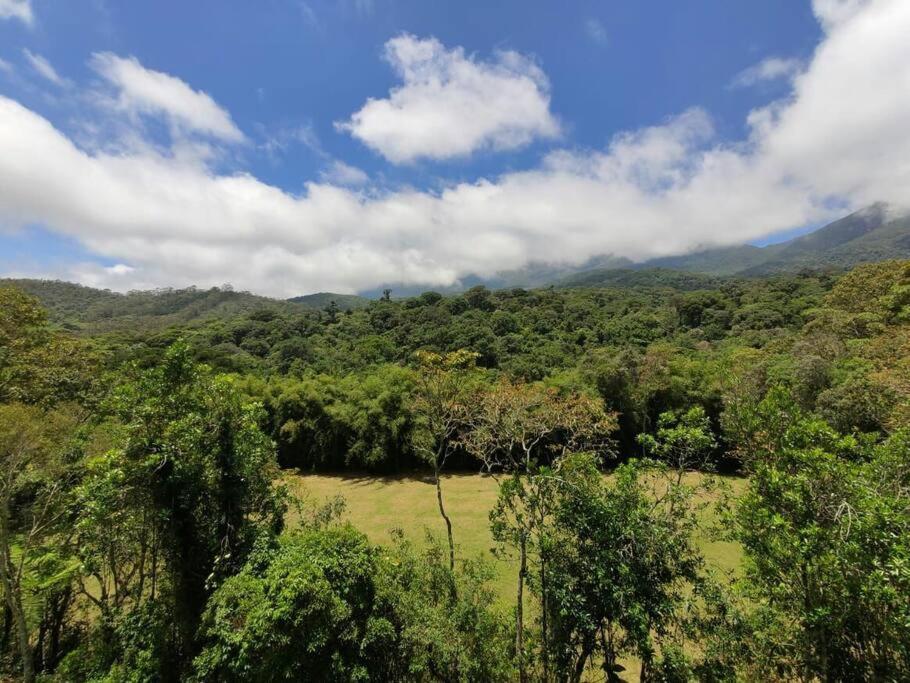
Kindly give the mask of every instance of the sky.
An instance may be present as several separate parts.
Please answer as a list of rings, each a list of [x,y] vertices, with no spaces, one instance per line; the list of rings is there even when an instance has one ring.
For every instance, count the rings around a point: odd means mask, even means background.
[[[58,278],[116,290],[232,284],[235,288],[283,298],[316,291],[359,292],[389,283],[434,288],[535,264],[576,265],[605,254],[640,260],[718,246],[772,241],[880,201],[901,212],[910,208],[910,3],[905,0],[729,0],[554,1],[296,0],[220,1],[0,0],[0,275]]]

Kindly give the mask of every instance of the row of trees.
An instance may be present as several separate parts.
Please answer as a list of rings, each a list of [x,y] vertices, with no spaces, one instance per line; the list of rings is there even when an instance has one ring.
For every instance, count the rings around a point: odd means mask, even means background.
[[[863,267],[837,281],[820,277],[790,277],[724,285],[718,289],[674,292],[662,289],[624,290],[562,290],[527,292],[469,292],[454,299],[428,296],[402,302],[382,301],[330,323],[314,314],[296,319],[268,312],[248,318],[210,322],[197,329],[179,329],[126,343],[107,337],[116,354],[152,365],[175,337],[186,336],[196,358],[225,370],[242,370],[245,394],[265,405],[266,421],[262,426],[277,443],[282,464],[307,469],[355,468],[376,471],[405,471],[421,464],[414,437],[417,421],[408,400],[420,378],[416,352],[425,350],[442,355],[470,348],[492,386],[500,375],[599,396],[620,421],[614,437],[621,454],[644,453],[636,436],[655,431],[660,414],[700,406],[709,418],[718,443],[715,453],[720,459],[732,447],[721,425],[725,393],[732,378],[751,391],[782,383],[792,390],[803,410],[817,412],[843,432],[893,430],[906,410],[906,370],[894,360],[906,356],[907,330],[879,299],[899,297],[907,266],[902,261]],[[239,354],[220,355],[228,338],[242,344],[252,338],[265,349],[254,363],[235,363]],[[751,323],[728,326],[721,334],[704,336],[706,321],[743,309],[751,311]],[[492,326],[499,331],[497,361],[491,365],[472,334]],[[621,326],[626,332],[605,338],[586,333],[580,343],[574,336],[590,327]],[[648,322],[646,338],[639,335],[631,320],[654,315],[667,322]],[[455,452],[449,463],[473,465],[463,452]],[[515,324],[498,327],[509,315]],[[895,292],[878,291],[878,281]]]

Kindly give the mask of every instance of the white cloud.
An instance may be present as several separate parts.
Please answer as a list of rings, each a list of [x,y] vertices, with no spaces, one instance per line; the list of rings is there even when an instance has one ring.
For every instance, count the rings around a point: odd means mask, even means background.
[[[322,172],[320,177],[324,182],[344,186],[356,186],[365,185],[369,180],[368,175],[362,170],[339,160],[334,160],[330,166]]]
[[[27,49],[23,49],[23,55],[36,72],[44,78],[57,86],[66,86],[69,81],[60,76],[51,63],[45,57],[33,53]]]
[[[830,30],[853,17],[858,12],[863,9],[865,5],[869,4],[870,0],[812,0],[813,11],[824,29]]]
[[[229,113],[219,105],[205,92],[194,90],[185,82],[171,75],[146,68],[135,57],[123,58],[107,52],[94,54],[91,61],[92,68],[115,87],[117,93],[114,105],[120,110],[136,114],[165,116],[177,129],[204,134],[228,142],[240,142],[244,140],[244,136],[234,123]]]
[[[608,35],[606,29],[600,21],[594,18],[590,18],[585,23],[585,31],[589,39],[599,45],[606,45],[608,41]]]
[[[799,60],[790,58],[769,57],[739,73],[731,82],[731,86],[735,88],[750,87],[763,82],[781,79],[790,79],[796,76],[802,68],[802,64]]]
[[[123,276],[128,275],[134,272],[136,268],[121,263],[111,266],[103,268],[108,274],[116,276]]]
[[[346,188],[328,181],[309,184],[301,195],[290,194],[248,175],[224,175],[207,166],[149,148],[126,153],[86,152],[37,114],[10,99],[0,97],[0,225],[15,227],[37,223],[81,241],[87,248],[133,271],[110,272],[102,266],[80,265],[69,276],[91,284],[121,289],[158,285],[215,285],[228,281],[240,288],[281,296],[324,290],[351,292],[391,281],[442,287],[470,273],[485,275],[533,262],[580,263],[600,253],[639,259],[740,242],[823,219],[881,200],[910,210],[910,136],[905,135],[910,112],[910,4],[904,0],[875,0],[844,19],[826,25],[826,35],[785,99],[750,114],[748,137],[734,145],[717,141],[709,114],[695,108],[654,126],[619,134],[603,150],[558,149],[530,170],[449,185],[437,193],[410,189]]]
[[[257,146],[274,160],[287,153],[293,145],[301,145],[317,156],[327,159],[331,157],[324,149],[315,128],[310,121],[293,127],[286,127],[268,128],[260,124],[256,125],[263,140]]]
[[[549,83],[542,70],[529,59],[513,51],[501,51],[489,62],[478,61],[459,47],[448,49],[434,38],[424,39],[405,34],[389,40],[385,46],[385,56],[404,84],[391,90],[387,99],[371,99],[347,121],[336,125],[395,163],[408,163],[422,158],[441,159],[467,156],[482,148],[503,150],[521,147],[538,138],[554,138],[560,133],[559,124],[549,110]]]
[[[0,0],[0,19],[17,19],[28,25],[32,25],[34,21],[34,16],[31,4],[31,0]]]

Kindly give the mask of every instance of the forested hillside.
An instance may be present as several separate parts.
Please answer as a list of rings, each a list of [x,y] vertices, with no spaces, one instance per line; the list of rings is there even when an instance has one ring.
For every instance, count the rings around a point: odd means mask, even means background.
[[[150,330],[177,324],[184,324],[212,318],[225,318],[257,311],[290,312],[311,309],[320,309],[334,301],[339,310],[362,306],[366,300],[357,297],[324,293],[298,297],[287,302],[233,290],[229,285],[207,289],[163,289],[131,292],[124,294],[57,280],[17,279],[0,279],[0,285],[13,286],[37,297],[48,311],[51,320],[74,330],[95,332],[120,328]]]
[[[3,675],[64,681],[165,680],[579,681],[584,680],[905,680],[910,674],[910,488],[910,261],[884,261],[841,274],[812,272],[745,279],[633,270],[604,283],[528,290],[475,287],[461,294],[379,299],[348,311],[330,300],[321,310],[220,290],[118,295],[56,283],[33,285],[53,314],[17,286],[0,286],[0,576],[6,606],[0,636]],[[432,484],[442,532],[420,543],[398,534],[378,546],[344,520],[341,500],[320,505],[284,484],[296,469],[411,474]],[[467,531],[453,522],[445,474],[455,472],[492,474],[498,491],[489,515],[490,535],[514,582],[504,609],[491,588],[491,556],[470,557],[458,542]],[[698,538],[713,536],[736,546],[743,565],[730,575],[708,562]],[[713,473],[741,476],[735,495]]]

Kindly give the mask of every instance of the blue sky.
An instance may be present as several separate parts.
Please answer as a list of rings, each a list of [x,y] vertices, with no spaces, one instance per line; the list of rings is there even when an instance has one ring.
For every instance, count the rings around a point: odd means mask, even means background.
[[[866,121],[859,109],[822,122],[816,117],[846,84],[831,79],[835,68],[873,94],[883,92],[884,67],[906,55],[891,32],[909,19],[896,0],[564,2],[429,2],[413,0],[263,0],[259,2],[115,2],[111,0],[0,0],[0,130],[0,222],[0,273],[62,277],[110,287],[232,283],[276,296],[325,289],[356,291],[392,281],[431,286],[542,261],[573,263],[607,252],[636,259],[743,241],[762,242],[875,200],[900,201],[899,181],[870,179],[864,163],[899,167],[904,148],[869,155],[869,135],[906,120],[910,102],[889,102],[884,120]],[[847,127],[855,140],[842,140],[844,165],[835,173],[825,150],[836,127]],[[883,34],[877,53],[862,56],[860,46],[875,29]]]

